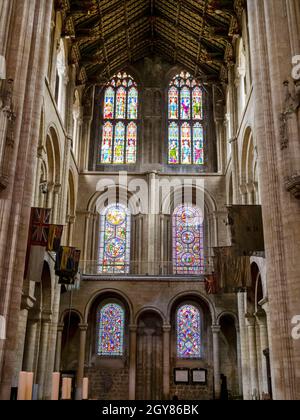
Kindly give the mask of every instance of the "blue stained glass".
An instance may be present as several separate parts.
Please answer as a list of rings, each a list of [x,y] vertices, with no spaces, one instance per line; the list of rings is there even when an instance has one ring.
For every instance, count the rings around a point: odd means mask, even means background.
[[[97,354],[100,356],[122,356],[124,351],[124,330],[125,316],[123,308],[119,305],[114,303],[109,303],[102,307],[103,308],[99,307],[97,313]]]
[[[185,274],[196,275],[203,274],[204,270],[203,247],[203,219],[200,209],[193,207],[190,205],[180,205],[175,210],[173,216],[173,270],[175,274]]]
[[[187,358],[194,359],[201,357],[201,332],[200,313],[199,309],[195,306],[186,304],[180,307],[177,312],[177,354],[178,358],[182,358],[187,359]]]

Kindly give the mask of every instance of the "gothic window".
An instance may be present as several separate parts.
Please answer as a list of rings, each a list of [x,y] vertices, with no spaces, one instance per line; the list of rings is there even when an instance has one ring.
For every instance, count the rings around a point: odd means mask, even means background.
[[[182,274],[196,275],[203,274],[204,270],[203,247],[203,218],[200,209],[197,208],[190,205],[180,205],[175,210],[173,216],[173,270],[175,274],[184,275]]]
[[[129,273],[130,257],[130,214],[127,208],[120,204],[114,204],[107,207],[100,217],[100,238],[98,273],[111,273],[120,274]]]
[[[125,312],[123,308],[119,305],[115,303],[109,303],[97,309],[97,337],[96,341],[97,345],[96,351],[97,355],[102,356],[122,356],[124,352],[124,338],[125,316]]]
[[[203,97],[203,90],[196,80],[192,78],[190,74],[186,72],[182,72],[181,74],[174,77],[170,84],[168,98],[168,133],[169,155],[169,164],[196,165],[204,165],[204,120]]]
[[[177,314],[177,318],[176,322],[177,328],[177,357],[183,359],[196,359],[201,357],[201,322],[200,311],[195,305],[185,304],[178,309]]]
[[[135,164],[136,160],[138,121],[138,93],[137,86],[132,77],[124,73],[117,73],[107,85],[104,95],[103,108],[103,116],[101,124],[102,129],[101,137],[100,160],[100,164]]]

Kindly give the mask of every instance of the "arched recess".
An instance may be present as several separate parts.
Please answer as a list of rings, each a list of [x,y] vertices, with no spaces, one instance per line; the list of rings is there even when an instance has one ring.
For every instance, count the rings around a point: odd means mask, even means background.
[[[220,327],[219,345],[220,351],[220,372],[223,377],[223,381],[226,382],[229,399],[239,397],[241,394],[239,379],[239,362],[238,345],[239,341],[236,316],[228,313],[222,313],[218,320]]]
[[[138,400],[154,400],[161,401],[163,396],[163,320],[159,313],[156,311],[145,309],[140,314],[137,319],[137,366],[136,389],[136,395]]]
[[[241,184],[242,204],[259,204],[260,199],[259,198],[258,171],[257,173],[257,160],[252,130],[249,126],[245,131],[242,149],[240,170],[241,170],[240,176]]]
[[[116,386],[119,389],[118,398],[123,399],[128,399],[129,375],[129,357],[130,351],[129,344],[129,328],[131,316],[131,310],[127,300],[121,293],[113,290],[106,290],[94,296],[87,306],[86,311],[88,327],[87,334],[86,357],[86,369],[85,374],[89,377],[90,383],[90,399],[97,399],[114,400]],[[109,355],[109,353],[102,355],[98,353],[99,345],[99,340],[103,339],[101,335],[99,312],[108,305],[116,305],[122,312],[123,323],[122,324],[122,341],[120,349],[121,353],[117,355]],[[108,323],[106,331],[113,336],[115,333],[114,327]],[[120,387],[120,377],[122,377],[122,384]]]
[[[170,366],[172,372],[176,369],[184,368],[195,369],[202,369],[206,370],[206,384],[193,384],[189,383],[184,386],[175,383],[174,376],[172,376],[170,384],[170,391],[171,395],[177,395],[180,400],[186,400],[195,399],[208,400],[213,399],[213,361],[212,332],[211,327],[215,319],[214,313],[212,310],[210,302],[196,292],[191,291],[190,293],[183,293],[175,297],[169,304],[169,311],[171,329]],[[179,318],[178,311],[182,308],[191,308],[199,314],[199,320],[194,326],[190,325],[190,331],[199,335],[200,339],[193,339],[190,343],[199,342],[199,348],[192,357],[182,355],[178,349],[182,347],[181,340],[184,340],[184,336],[179,335],[181,330],[181,324],[178,324]],[[192,322],[193,318],[187,315],[184,319],[188,322]],[[185,324],[183,332],[187,331],[187,324]],[[193,328],[199,328],[196,333]]]
[[[80,342],[80,334],[79,325],[81,322],[79,315],[76,311],[70,310],[64,314],[63,321],[63,328],[61,350],[61,369],[63,373],[71,373],[75,379],[78,364],[78,354]]]

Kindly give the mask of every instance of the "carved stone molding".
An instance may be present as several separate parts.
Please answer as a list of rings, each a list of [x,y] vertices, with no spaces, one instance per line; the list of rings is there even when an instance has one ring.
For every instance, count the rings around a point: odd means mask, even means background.
[[[295,198],[300,200],[300,174],[295,174],[293,175],[292,175],[285,180],[285,184],[286,190],[292,194]]]

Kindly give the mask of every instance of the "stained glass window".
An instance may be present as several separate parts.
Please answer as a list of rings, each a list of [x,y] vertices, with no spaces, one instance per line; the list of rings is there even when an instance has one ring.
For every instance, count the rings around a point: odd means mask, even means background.
[[[193,305],[185,304],[178,309],[177,314],[177,354],[178,358],[187,359],[196,359],[201,357],[201,321],[200,312],[198,308]]]
[[[102,126],[101,134],[102,132],[99,160],[99,164],[135,164],[137,151],[138,119],[138,91],[137,86],[132,77],[125,73],[117,73],[107,85],[104,95]]]
[[[110,206],[100,215],[100,236],[99,259],[98,269],[99,273],[113,273],[120,274],[129,273],[130,253],[130,213],[122,204],[115,204]]]
[[[204,274],[203,243],[203,218],[200,209],[191,205],[180,205],[175,210],[173,216],[173,268],[174,274],[185,275],[183,274],[195,275]]]
[[[203,88],[188,72],[182,72],[174,77],[170,84],[168,99],[168,110],[169,128],[168,132],[169,156],[169,164],[196,165],[204,165],[204,147],[205,127],[203,101]]]
[[[179,132],[178,125],[175,123],[171,123],[169,127],[169,163],[171,164],[175,164],[179,163]]]
[[[99,307],[97,313],[97,354],[100,356],[122,356],[124,351],[124,338],[125,316],[124,309],[120,305],[113,303],[109,303],[102,307]]]

